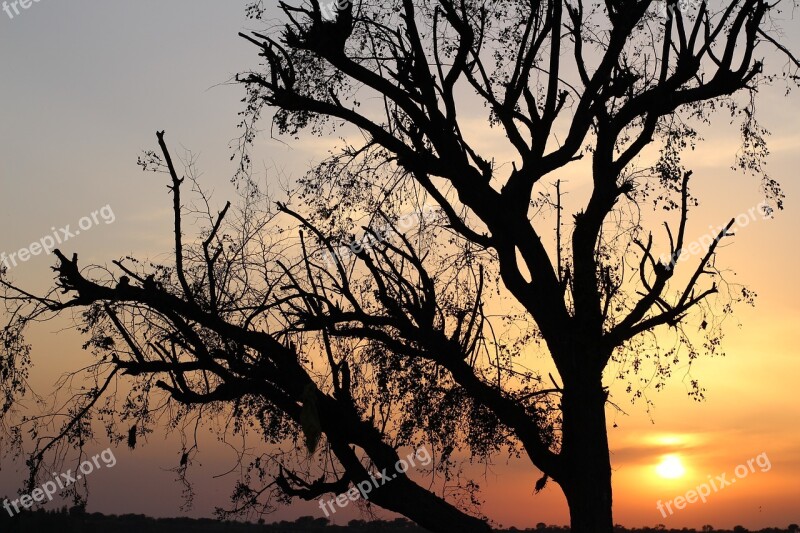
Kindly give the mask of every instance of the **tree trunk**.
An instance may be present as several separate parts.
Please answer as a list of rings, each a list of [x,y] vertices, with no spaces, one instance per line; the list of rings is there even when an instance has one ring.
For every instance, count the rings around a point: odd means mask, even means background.
[[[375,502],[385,508],[403,515],[429,531],[436,533],[451,533],[456,531],[460,533],[491,533],[492,529],[487,522],[479,518],[471,516],[460,510],[444,500],[439,498],[427,490],[406,479],[399,478],[385,485],[384,489],[390,489],[381,497],[380,502],[376,497]]]
[[[562,403],[563,414],[562,439],[562,455],[564,459],[564,473],[558,481],[565,493],[569,507],[572,533],[613,533],[612,505],[611,470],[605,415],[605,402],[608,394],[602,389],[601,379],[589,384],[565,388]]]

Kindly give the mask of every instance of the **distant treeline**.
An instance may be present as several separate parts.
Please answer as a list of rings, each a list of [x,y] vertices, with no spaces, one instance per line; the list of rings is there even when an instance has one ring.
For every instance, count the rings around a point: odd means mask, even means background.
[[[80,508],[62,509],[54,511],[44,511],[26,512],[12,518],[0,512],[0,533],[24,533],[44,531],[57,531],[61,533],[245,533],[292,533],[317,531],[351,533],[427,533],[427,531],[402,518],[389,521],[376,521],[352,520],[345,526],[331,525],[327,518],[302,517],[292,522],[282,521],[268,524],[261,520],[257,523],[184,518],[153,518],[138,514],[114,515],[105,515],[98,513],[85,513]],[[672,530],[661,525],[651,528],[630,529],[620,526],[615,526],[615,533],[744,533],[752,531],[740,526],[730,529],[714,529],[710,524],[698,530],[685,528]],[[536,527],[524,529],[513,528],[495,531],[499,533],[535,532],[540,533],[569,533],[569,528],[565,526],[549,526],[540,522]],[[770,528],[754,530],[750,533],[800,533],[800,528],[794,523],[785,528]]]

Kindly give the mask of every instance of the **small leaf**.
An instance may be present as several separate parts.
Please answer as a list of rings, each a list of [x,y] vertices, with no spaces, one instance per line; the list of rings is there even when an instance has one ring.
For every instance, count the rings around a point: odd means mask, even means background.
[[[548,475],[546,474],[536,482],[535,487],[535,493],[539,493],[540,491],[544,489],[549,479]]]
[[[137,425],[134,424],[129,430],[128,435],[128,446],[131,450],[135,449],[137,440]]]
[[[306,447],[310,456],[316,451],[322,432],[315,396],[315,386],[309,383],[304,390],[302,399],[303,404],[300,416],[300,420],[305,439]]]

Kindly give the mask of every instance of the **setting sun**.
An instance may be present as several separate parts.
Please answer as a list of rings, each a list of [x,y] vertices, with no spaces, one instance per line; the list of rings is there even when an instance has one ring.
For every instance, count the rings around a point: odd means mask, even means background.
[[[673,479],[681,477],[685,474],[685,469],[680,460],[676,455],[668,455],[663,458],[661,463],[656,467],[656,471],[662,478]]]

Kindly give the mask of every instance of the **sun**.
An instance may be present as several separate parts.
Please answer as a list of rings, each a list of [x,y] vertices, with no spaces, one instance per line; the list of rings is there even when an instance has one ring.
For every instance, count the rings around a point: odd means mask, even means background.
[[[656,466],[656,472],[663,478],[670,479],[674,479],[682,477],[686,471],[678,456],[674,455],[667,455],[662,458],[661,463]]]

